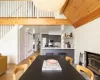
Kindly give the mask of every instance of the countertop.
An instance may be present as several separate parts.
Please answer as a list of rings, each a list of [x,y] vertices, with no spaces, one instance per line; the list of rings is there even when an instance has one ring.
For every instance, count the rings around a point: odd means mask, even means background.
[[[73,48],[66,48],[54,47],[45,47],[41,49],[75,49]]]

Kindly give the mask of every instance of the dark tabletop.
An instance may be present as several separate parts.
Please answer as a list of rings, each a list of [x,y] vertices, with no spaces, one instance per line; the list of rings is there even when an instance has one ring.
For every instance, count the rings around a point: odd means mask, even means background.
[[[19,80],[86,80],[82,77],[84,76],[82,76],[78,73],[74,67],[71,66],[73,65],[68,64],[70,63],[66,61],[63,57],[57,56],[38,56],[36,59],[30,66],[22,76]],[[43,60],[50,59],[50,58],[53,59],[51,58],[58,60],[59,63],[62,69],[62,71],[44,71],[46,72],[42,71]]]

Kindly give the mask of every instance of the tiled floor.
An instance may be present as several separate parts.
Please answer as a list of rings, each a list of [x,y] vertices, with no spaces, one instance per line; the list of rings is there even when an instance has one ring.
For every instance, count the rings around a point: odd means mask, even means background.
[[[7,72],[0,76],[0,80],[13,80],[12,73],[12,72],[17,65],[13,64],[8,64],[8,67]],[[28,59],[30,58],[27,58],[27,59],[23,61],[18,65],[23,64],[29,64]],[[38,52],[33,55],[37,56],[39,53]]]

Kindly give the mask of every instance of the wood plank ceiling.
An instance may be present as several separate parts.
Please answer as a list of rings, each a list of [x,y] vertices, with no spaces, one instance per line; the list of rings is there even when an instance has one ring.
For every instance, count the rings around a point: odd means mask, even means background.
[[[71,23],[76,27],[78,27],[94,19],[98,17],[100,17],[100,10],[98,10],[100,7],[100,0],[69,0],[69,1],[66,7],[63,11],[63,13],[62,11],[61,9],[61,13],[62,13],[66,16]],[[66,3],[65,4],[66,6]],[[96,16],[93,16],[94,15]]]

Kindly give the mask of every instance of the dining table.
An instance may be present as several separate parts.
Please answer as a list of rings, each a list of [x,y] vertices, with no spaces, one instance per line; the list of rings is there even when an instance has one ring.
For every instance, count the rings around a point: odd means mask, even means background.
[[[86,80],[72,65],[67,61],[66,60],[64,57],[58,56],[53,56],[39,55],[32,63],[20,78],[19,80]],[[49,59],[53,59],[58,61],[62,69],[63,70],[48,70],[46,71],[42,70],[42,68],[44,60],[48,60]]]

